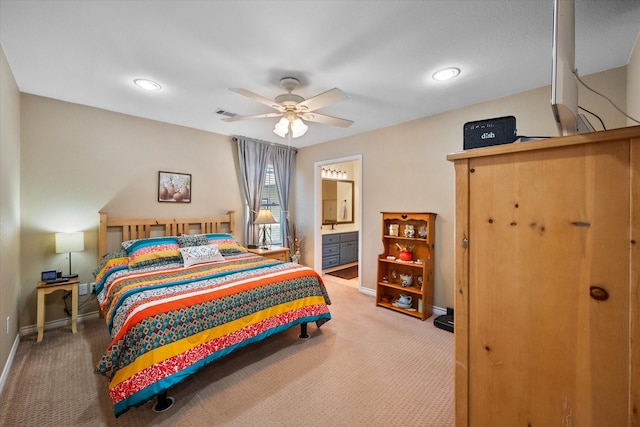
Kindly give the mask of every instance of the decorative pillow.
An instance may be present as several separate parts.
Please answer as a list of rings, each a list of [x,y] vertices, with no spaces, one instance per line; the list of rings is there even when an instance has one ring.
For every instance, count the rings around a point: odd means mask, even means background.
[[[105,278],[109,272],[127,268],[129,260],[125,249],[118,249],[108,253],[103,256],[99,265],[94,271],[93,273],[96,283],[101,283],[103,278]]]
[[[246,252],[246,248],[245,248],[237,242],[231,234],[225,233],[214,233],[210,234],[206,234],[208,241],[208,245],[217,245],[219,250],[221,254],[225,256]]]
[[[164,265],[182,261],[181,255],[179,249],[179,245],[175,236],[166,236],[162,237],[157,237],[125,242],[121,243],[128,255],[128,265],[130,269],[138,268],[156,265]]]
[[[179,248],[184,261],[184,267],[186,268],[193,265],[211,262],[224,260],[224,257],[220,253],[217,245],[210,245],[206,244],[199,246],[191,246]]]
[[[200,246],[208,244],[208,240],[205,234],[183,235],[177,238],[179,246],[181,247]]]

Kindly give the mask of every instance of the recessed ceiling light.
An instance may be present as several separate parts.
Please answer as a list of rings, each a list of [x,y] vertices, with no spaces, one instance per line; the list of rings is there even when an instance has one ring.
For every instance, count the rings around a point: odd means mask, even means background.
[[[433,74],[432,78],[435,80],[439,81],[443,81],[451,79],[459,75],[460,73],[460,69],[454,67],[450,67],[438,71]]]
[[[161,89],[161,85],[153,81],[146,79],[135,79],[134,82],[136,85],[146,90],[152,91],[156,91]]]

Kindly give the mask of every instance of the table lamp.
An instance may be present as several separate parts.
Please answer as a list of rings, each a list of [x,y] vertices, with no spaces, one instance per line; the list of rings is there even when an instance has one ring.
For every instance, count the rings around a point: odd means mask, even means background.
[[[277,223],[270,210],[264,208],[260,209],[254,223],[260,225],[259,242],[259,249],[268,249],[271,245],[271,241],[270,232],[267,238],[267,230],[266,226],[269,224],[273,224]]]
[[[55,233],[55,239],[56,253],[68,253],[69,261],[69,275],[62,276],[65,278],[73,278],[78,276],[78,274],[73,274],[71,267],[71,252],[84,251],[84,232],[73,232],[71,233]]]

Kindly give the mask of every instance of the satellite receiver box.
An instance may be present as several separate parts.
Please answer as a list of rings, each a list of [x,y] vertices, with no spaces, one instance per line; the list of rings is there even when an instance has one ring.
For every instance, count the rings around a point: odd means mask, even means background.
[[[503,144],[512,143],[517,139],[516,120],[514,116],[507,116],[502,117],[464,123],[464,133],[463,146],[464,150]]]
[[[454,313],[453,308],[447,307],[446,315],[440,315],[434,319],[434,325],[435,327],[454,333]]]

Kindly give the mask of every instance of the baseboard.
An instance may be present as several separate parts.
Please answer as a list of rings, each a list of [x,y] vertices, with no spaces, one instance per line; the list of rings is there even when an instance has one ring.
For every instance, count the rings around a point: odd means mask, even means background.
[[[377,290],[368,288],[362,287],[360,288],[360,292],[365,294],[369,296],[375,297],[376,295],[376,291]]]
[[[71,318],[67,317],[67,318],[53,320],[51,321],[45,322],[44,329],[45,331],[48,330],[62,327],[71,325]],[[83,321],[93,319],[99,316],[99,311],[94,311],[94,312],[79,314],[77,318],[77,323],[82,323]],[[20,336],[24,336],[32,334],[37,333],[37,325],[31,325],[20,328]]]
[[[2,396],[2,392],[6,381],[10,372],[13,361],[19,345],[20,339],[20,335],[16,334],[9,356],[0,377],[0,397]]]

